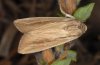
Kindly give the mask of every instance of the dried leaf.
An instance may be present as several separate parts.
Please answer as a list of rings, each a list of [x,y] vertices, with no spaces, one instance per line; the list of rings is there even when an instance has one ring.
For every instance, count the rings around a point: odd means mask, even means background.
[[[45,62],[50,63],[55,59],[54,55],[51,49],[49,49],[42,52],[42,54],[43,58]]]
[[[61,11],[63,14],[67,14],[65,13],[71,14],[75,11],[77,4],[77,0],[59,0],[59,3]]]

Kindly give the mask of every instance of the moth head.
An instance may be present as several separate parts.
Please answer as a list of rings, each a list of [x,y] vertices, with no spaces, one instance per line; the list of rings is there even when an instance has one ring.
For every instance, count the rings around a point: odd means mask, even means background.
[[[72,21],[74,22],[70,22],[70,24],[65,27],[64,26],[64,30],[66,30],[68,37],[78,37],[82,35],[84,32],[85,34],[86,29],[87,31],[87,26],[79,21],[76,22]]]

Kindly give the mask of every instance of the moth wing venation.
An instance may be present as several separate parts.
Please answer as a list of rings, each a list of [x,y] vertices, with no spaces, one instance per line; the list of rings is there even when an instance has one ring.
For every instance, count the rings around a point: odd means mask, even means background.
[[[19,44],[18,52],[24,54],[33,53],[41,51],[54,47],[65,43],[73,40],[79,37],[76,33],[76,36],[70,36],[69,33],[66,33],[68,32],[62,29],[53,29],[55,30],[51,29],[46,30],[48,29],[44,30],[43,31],[42,33],[40,29],[40,31],[36,30],[38,31],[32,31],[28,33],[25,33],[22,37]],[[83,34],[81,32],[77,34]]]
[[[18,19],[14,21],[14,23],[16,27],[20,32],[24,33],[38,29],[42,28],[42,26],[45,26],[43,25],[55,22],[61,22],[66,21],[66,22],[71,20],[71,18],[61,17],[31,17],[33,18],[28,18]]]

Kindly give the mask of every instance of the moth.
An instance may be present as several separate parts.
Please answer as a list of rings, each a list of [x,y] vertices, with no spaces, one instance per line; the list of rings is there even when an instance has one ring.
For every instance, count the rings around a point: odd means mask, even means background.
[[[75,19],[64,17],[30,17],[32,18],[27,18],[15,20],[14,23],[16,27],[19,31],[23,33],[23,35],[20,41],[18,49],[18,52],[24,54],[33,53],[45,50],[56,46],[64,44],[68,42],[76,39],[82,35],[87,29],[86,25],[79,21]]]

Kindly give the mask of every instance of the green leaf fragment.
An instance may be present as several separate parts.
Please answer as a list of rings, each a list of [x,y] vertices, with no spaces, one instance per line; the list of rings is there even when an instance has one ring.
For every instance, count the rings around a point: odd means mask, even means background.
[[[81,0],[77,0],[77,5],[79,5]]]
[[[62,60],[57,60],[50,65],[70,65],[71,61],[76,61],[76,52],[71,50],[68,50],[68,54],[66,59]]]
[[[71,59],[66,59],[64,60],[57,60],[53,63],[50,65],[69,65],[71,63]]]
[[[68,50],[68,54],[67,58],[69,58],[73,61],[77,61],[76,60],[77,53],[76,52],[72,50]]]
[[[75,18],[79,20],[84,22],[85,21],[89,18],[94,7],[95,3],[91,3],[83,7],[81,7],[78,9],[77,9],[73,15]]]

